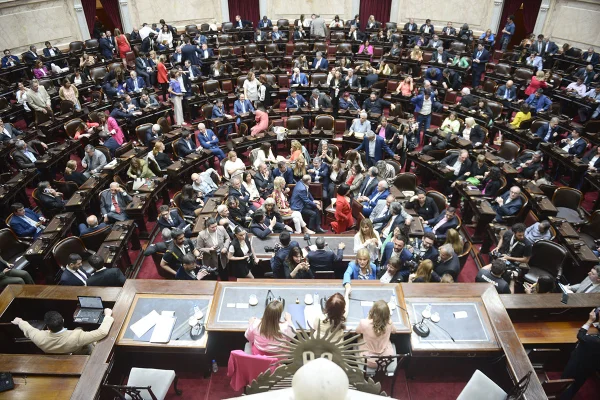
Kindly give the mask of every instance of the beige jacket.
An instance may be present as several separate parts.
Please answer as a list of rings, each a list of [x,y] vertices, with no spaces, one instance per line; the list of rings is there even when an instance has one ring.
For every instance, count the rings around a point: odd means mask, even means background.
[[[103,322],[97,330],[87,332],[78,328],[74,330],[67,330],[62,332],[56,333],[46,330],[41,331],[33,327],[27,322],[23,320],[19,324],[19,328],[24,332],[25,336],[33,341],[33,343],[46,353],[51,354],[90,354],[95,343],[107,336],[109,332],[114,320],[112,316],[105,316]]]
[[[30,107],[31,108],[36,111],[41,111],[47,107],[51,107],[51,102],[50,97],[47,92],[44,86],[39,85],[37,93],[30,89],[27,90],[27,102]]]
[[[195,247],[203,253],[203,264],[212,268],[218,268],[218,253],[209,249],[217,244],[222,249],[228,249],[230,245],[230,239],[224,227],[218,226],[216,231],[217,239],[217,243],[214,242],[214,234],[209,234],[206,229],[200,232],[197,238]],[[223,254],[219,252],[221,259],[221,265],[224,269],[227,264],[227,253]]]

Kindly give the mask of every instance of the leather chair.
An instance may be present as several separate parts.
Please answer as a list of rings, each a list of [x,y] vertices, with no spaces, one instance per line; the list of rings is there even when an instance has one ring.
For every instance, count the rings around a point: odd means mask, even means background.
[[[511,71],[512,67],[510,65],[506,64],[499,63],[494,66],[494,70],[493,75],[494,75],[505,78],[510,79],[511,75]]]
[[[29,244],[19,239],[13,231],[9,228],[0,229],[0,253],[3,259],[9,263],[15,264],[15,269],[24,269],[29,264],[25,257],[21,257],[29,247]],[[7,226],[10,221],[10,216],[7,220]]]
[[[588,222],[580,227],[580,239],[584,241],[589,247],[595,246],[597,245],[596,241],[600,239],[600,210],[597,210],[592,213],[590,218]]]
[[[198,32],[198,28],[197,25],[193,24],[189,24],[191,25],[186,25],[184,29],[185,29],[185,31],[188,36],[195,37]]]
[[[101,66],[103,67],[95,67],[91,69],[90,74],[90,78],[97,84],[101,84],[103,80],[107,73],[107,70],[105,66]]]
[[[409,172],[405,172],[399,174],[394,178],[393,185],[394,186],[401,191],[411,191],[416,192],[417,186],[417,178],[415,174]]]
[[[494,120],[498,120],[502,115],[503,109],[504,106],[502,104],[495,101],[488,101],[488,105],[490,109],[492,112],[492,117]]]
[[[98,51],[99,49],[99,42],[98,40],[94,38],[95,39],[89,39],[84,42],[85,46],[85,49],[86,53],[93,53]]]
[[[160,266],[160,264],[164,255],[164,253],[160,252],[156,252],[152,254],[152,258],[156,268],[157,272],[161,277],[169,279],[173,279],[175,277],[166,271],[165,269]]]
[[[311,78],[311,86],[315,87],[321,85],[325,85],[327,80],[327,74],[323,73],[313,73],[310,78]]]
[[[66,133],[69,138],[74,138],[77,129],[81,124],[85,124],[83,120],[79,118],[75,118],[75,119],[70,120],[64,124],[64,128]]]
[[[339,43],[336,48],[336,55],[352,55],[352,45],[349,43]],[[341,41],[345,40],[343,37],[344,36],[343,32],[334,32],[337,34],[341,34],[342,36]]]
[[[333,117],[334,116],[326,115],[319,115],[315,117],[315,124],[313,130],[314,131],[318,131],[322,129],[326,131],[333,131],[334,129],[334,125],[335,121]]]
[[[74,236],[70,236],[57,243],[51,251],[56,262],[61,268],[65,268],[68,263],[68,258],[70,254],[78,254],[82,257],[83,261],[82,269],[90,275],[94,270],[89,264],[87,260],[94,252],[87,249],[82,240],[78,237]]]
[[[144,124],[138,125],[135,129],[136,136],[139,143],[141,144],[145,144],[146,136],[146,132],[150,129],[152,129],[153,124],[151,123],[146,123]]]
[[[200,26],[200,31],[204,33],[208,33],[210,30],[210,24],[206,23],[202,23]]]
[[[172,200],[173,198],[173,204],[179,209],[181,197],[181,191],[179,191],[174,194]]]
[[[333,29],[330,33],[330,42],[333,43],[342,43],[346,40],[345,33],[342,31],[333,31]],[[337,47],[337,51],[339,51],[339,44]]]
[[[472,244],[470,241],[466,240],[464,242],[463,252],[462,253],[457,255],[457,256],[459,260],[461,272],[464,267],[468,258],[469,255],[472,249]]]
[[[492,80],[486,79],[483,84],[482,86],[482,90],[487,93],[492,95],[496,93],[498,86],[496,82]]]
[[[502,158],[509,161],[515,159],[519,153],[520,149],[519,145],[513,141],[508,140],[504,140],[500,147],[497,155]]]
[[[576,189],[568,187],[558,187],[553,195],[552,200],[553,205],[558,209],[558,217],[566,218],[569,223],[576,224],[580,224],[586,221],[582,218],[581,205],[583,197],[582,192]],[[568,211],[573,209],[577,214]]]
[[[452,53],[459,55],[465,52],[466,48],[466,44],[462,42],[457,41],[453,41],[450,45],[449,51]]]
[[[81,55],[83,52],[85,46],[83,41],[74,41],[69,43],[69,48],[68,52],[71,54],[76,55]]]
[[[148,165],[149,169],[157,176],[160,177],[164,176],[164,174],[163,170],[161,170],[159,165],[158,164],[153,158],[149,157],[148,158]]]
[[[568,255],[567,251],[562,245],[546,240],[541,240],[534,243],[532,249],[531,257],[528,264],[530,269],[524,274],[524,280],[529,283],[536,283],[539,277],[546,276],[554,279],[558,279],[562,276],[563,264]]]
[[[213,99],[217,97],[221,97],[225,95],[221,92],[220,85],[219,81],[211,79],[203,83],[203,89],[204,93],[209,99]]]
[[[544,195],[550,199],[552,199],[556,190],[559,188],[551,183],[550,185],[544,184],[537,185],[543,193]]]
[[[269,61],[263,58],[256,58],[252,60],[252,69],[259,71],[262,73],[264,72],[268,72],[272,67],[272,63]]]
[[[289,130],[305,130],[303,117],[299,116],[291,116],[287,118],[286,123],[286,128]]]
[[[234,30],[234,24],[231,22],[224,22],[222,25],[222,31],[229,31]]]
[[[533,75],[533,73],[531,69],[523,68],[518,68],[514,71],[513,78],[514,81],[517,86],[521,86],[525,85],[529,82],[530,82]]]
[[[440,212],[446,209],[448,204],[447,197],[443,194],[439,192],[434,190],[431,190],[426,192],[426,197],[429,197],[433,199]]]
[[[531,125],[529,129],[532,134],[535,134],[540,127],[546,123],[547,123],[547,121],[539,119],[535,119],[537,120],[532,121]]]
[[[279,29],[282,30],[289,31],[290,27],[289,20],[287,19],[279,19],[276,24]]]
[[[386,22],[385,25],[385,29],[388,30],[397,30],[397,23],[395,22]]]
[[[219,49],[219,58],[222,59],[226,59],[237,58],[234,53],[233,48],[230,46],[220,46]],[[228,38],[231,36],[227,35],[223,35],[221,36],[227,36]]]
[[[88,233],[80,236],[80,238],[86,248],[89,250],[96,252],[99,250],[106,238],[110,233],[112,228],[110,226],[106,226],[93,232]]]
[[[46,207],[44,203],[39,200],[38,192],[38,188],[35,188],[32,193],[31,195],[34,200],[36,204],[40,209],[43,215],[49,220],[53,218],[58,212],[59,211],[49,209]]]
[[[263,55],[259,51],[258,46],[254,43],[249,43],[251,44],[246,44],[244,47],[244,54],[247,59],[251,59],[255,57],[259,57]]]
[[[103,146],[95,146],[96,150],[98,150],[104,154],[108,163],[109,162],[113,159],[112,158],[110,154],[110,150],[107,147]]]
[[[53,180],[52,185],[55,189],[62,193],[63,193],[64,198],[67,199],[71,198],[74,193],[78,190],[78,186],[75,182],[67,181],[63,181]]]

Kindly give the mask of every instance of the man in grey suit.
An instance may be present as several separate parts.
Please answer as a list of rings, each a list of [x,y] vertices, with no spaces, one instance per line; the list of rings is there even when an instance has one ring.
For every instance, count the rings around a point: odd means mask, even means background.
[[[90,177],[93,173],[97,173],[101,172],[102,168],[107,164],[106,156],[100,151],[95,149],[94,145],[88,144],[85,148],[85,155],[82,160],[82,165],[85,169],[84,174],[86,177]]]
[[[316,17],[312,22],[310,29],[311,37],[313,38],[316,36],[322,37],[326,37],[326,28],[325,21],[320,15],[316,15]]]
[[[117,221],[123,221],[128,219],[125,210],[127,206],[133,199],[115,182],[111,182],[109,191],[103,191],[100,196],[101,204],[101,210],[105,223],[111,223]]]
[[[565,287],[575,293],[600,293],[600,263],[591,269],[588,273],[588,275],[580,284],[570,285]]]

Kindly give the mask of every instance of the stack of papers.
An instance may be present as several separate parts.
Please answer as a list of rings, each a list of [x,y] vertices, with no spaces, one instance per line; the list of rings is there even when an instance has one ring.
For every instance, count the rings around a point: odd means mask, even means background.
[[[154,328],[150,338],[150,342],[155,343],[168,343],[169,341],[177,318],[175,316],[173,311],[164,311],[160,314],[154,310],[135,323],[130,326],[130,328],[134,333],[137,338],[142,338],[150,329]]]

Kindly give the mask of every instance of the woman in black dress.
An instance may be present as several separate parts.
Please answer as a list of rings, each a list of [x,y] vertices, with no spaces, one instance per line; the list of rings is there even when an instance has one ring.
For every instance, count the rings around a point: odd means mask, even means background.
[[[152,153],[154,158],[161,170],[166,170],[168,166],[174,163],[168,155],[164,153],[165,145],[161,141],[157,141],[154,146]]]
[[[182,187],[180,202],[179,207],[185,217],[189,217],[194,218],[199,215],[202,210],[204,204],[201,199],[197,196],[197,192],[193,190],[192,185],[187,184]]]
[[[83,173],[76,171],[77,167],[77,162],[74,160],[69,160],[66,165],[64,173],[64,180],[76,183],[78,187],[82,185],[86,182],[87,178]]]
[[[258,264],[258,260],[250,241],[247,236],[247,232],[240,226],[236,226],[231,244],[228,251],[228,260],[235,277],[240,278],[246,278],[255,279],[251,271],[252,266]]]
[[[259,99],[267,110],[269,108],[272,106],[272,94],[275,90],[272,85],[270,85],[265,74],[261,74],[258,79],[261,85],[259,88]]]

